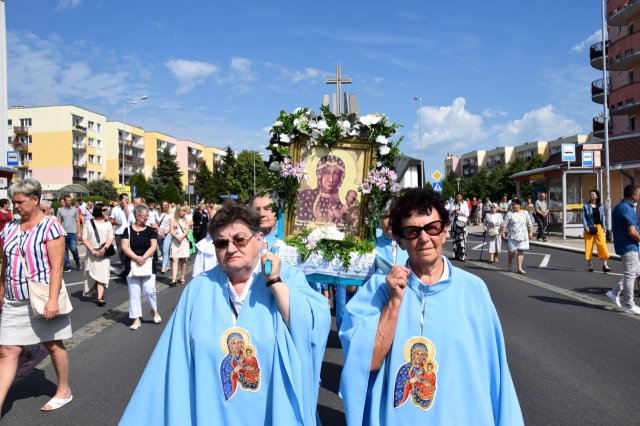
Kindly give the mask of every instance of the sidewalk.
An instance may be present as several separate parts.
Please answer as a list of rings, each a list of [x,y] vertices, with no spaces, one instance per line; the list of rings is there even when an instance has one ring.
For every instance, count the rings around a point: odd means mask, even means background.
[[[536,239],[534,230],[534,238],[530,241],[530,245],[534,245],[548,247],[584,254],[584,242],[583,238],[569,237],[563,240],[561,235],[553,233],[548,235],[546,242],[538,241]],[[477,236],[482,237],[483,233],[483,229],[482,225],[469,225],[467,228],[468,233]],[[615,253],[613,243],[608,242],[607,245],[610,254],[610,258],[614,260],[620,260],[620,256]],[[594,257],[598,258],[595,255],[595,244],[594,247]]]

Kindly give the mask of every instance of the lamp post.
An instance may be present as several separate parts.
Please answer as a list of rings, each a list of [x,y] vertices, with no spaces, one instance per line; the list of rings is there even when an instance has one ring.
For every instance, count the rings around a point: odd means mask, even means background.
[[[607,240],[610,241],[611,237],[612,224],[611,217],[612,212],[611,207],[610,165],[609,148],[609,134],[608,129],[609,123],[608,98],[607,65],[606,60],[607,56],[606,39],[607,30],[606,19],[605,0],[601,0],[602,16],[602,50],[603,54],[602,58],[603,74],[603,80],[604,98],[603,102],[604,126],[604,142],[605,164],[605,183],[606,187],[605,198],[606,230]]]
[[[461,178],[457,177],[456,179],[457,185],[457,192],[461,191],[460,190],[460,184]]]
[[[125,150],[126,125],[126,110],[127,104],[135,105],[140,101],[147,100],[149,96],[145,96],[124,102],[123,123],[122,138],[121,149],[122,147],[121,161],[121,192],[124,192],[124,186],[125,188],[124,181],[125,181],[124,176],[124,168],[125,160],[124,156]]]
[[[419,129],[420,133],[419,138],[420,138],[421,160],[421,173],[422,185],[424,188],[425,181],[424,158],[423,143],[422,120],[422,100],[421,96],[418,96],[413,99],[419,102]]]

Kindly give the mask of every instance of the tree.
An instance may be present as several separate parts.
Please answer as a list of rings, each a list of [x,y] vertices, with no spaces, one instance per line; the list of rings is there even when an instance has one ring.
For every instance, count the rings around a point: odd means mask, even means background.
[[[94,195],[111,200],[116,200],[118,197],[118,193],[112,181],[106,178],[104,179],[97,179],[93,180],[87,184],[87,188],[89,191],[90,195]]]
[[[468,182],[468,186],[466,189],[469,193],[470,198],[474,196],[479,200],[483,199],[488,196],[491,191],[490,186],[489,176],[485,170],[481,170]]]
[[[165,187],[158,174],[157,168],[153,166],[151,175],[147,183],[148,187],[147,189],[147,193],[149,201],[160,202],[164,199],[163,198]]]
[[[137,172],[132,176],[130,180],[130,184],[132,187],[132,190],[134,185],[136,189],[136,197],[143,197],[146,201],[149,196],[148,183],[146,178],[143,173]]]
[[[212,172],[209,169],[205,161],[201,161],[197,172],[195,178],[194,190],[200,201],[205,201],[212,202],[216,200],[214,193],[213,178]]]
[[[489,174],[488,179],[491,185],[490,187],[490,191],[488,195],[492,202],[499,202],[502,196],[507,194],[505,183],[508,179],[504,166],[499,165],[492,168]]]
[[[162,151],[158,160],[157,175],[161,182],[166,186],[171,182],[172,182],[180,194],[181,199],[183,195],[182,181],[181,180],[183,174],[178,165],[175,156],[170,151],[168,147],[164,147],[166,148]]]
[[[246,203],[253,195],[254,182],[253,178],[255,165],[256,187],[256,194],[266,189],[268,178],[268,171],[259,153],[255,151],[244,150],[234,159],[232,168],[228,168],[225,177],[228,187],[228,191],[233,194],[238,194],[241,202]]]
[[[171,203],[181,204],[183,200],[183,195],[173,181],[170,181],[166,186],[161,200],[165,200]]]

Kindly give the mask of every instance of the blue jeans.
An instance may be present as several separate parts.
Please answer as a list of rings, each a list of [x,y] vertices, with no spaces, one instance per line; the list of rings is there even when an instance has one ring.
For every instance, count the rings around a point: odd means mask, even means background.
[[[169,256],[172,237],[170,233],[168,233],[164,238],[162,244],[162,257],[163,255],[162,263],[162,269],[166,270],[170,269],[170,258]]]
[[[74,259],[79,266],[80,262],[80,258],[78,253],[77,244],[77,233],[68,233],[65,237],[65,252],[64,265],[65,269],[70,268],[70,261],[68,253],[70,249]]]

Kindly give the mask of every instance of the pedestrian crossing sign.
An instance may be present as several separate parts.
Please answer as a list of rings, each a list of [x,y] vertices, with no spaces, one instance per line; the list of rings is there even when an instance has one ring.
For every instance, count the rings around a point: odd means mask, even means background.
[[[442,182],[436,181],[438,182],[433,182],[432,185],[433,190],[437,192],[442,192],[443,190],[442,186]]]

